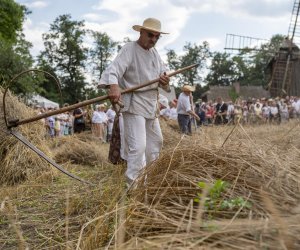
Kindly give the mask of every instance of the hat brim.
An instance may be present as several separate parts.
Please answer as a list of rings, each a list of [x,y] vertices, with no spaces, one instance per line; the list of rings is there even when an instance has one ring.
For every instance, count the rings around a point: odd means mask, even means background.
[[[140,32],[141,30],[142,29],[155,32],[162,34],[168,34],[170,33],[160,31],[158,30],[153,29],[139,25],[135,25],[131,27],[136,31]]]
[[[195,88],[191,86],[187,87],[182,87],[182,89],[181,90],[185,92],[185,91],[188,92],[194,92],[195,90]]]

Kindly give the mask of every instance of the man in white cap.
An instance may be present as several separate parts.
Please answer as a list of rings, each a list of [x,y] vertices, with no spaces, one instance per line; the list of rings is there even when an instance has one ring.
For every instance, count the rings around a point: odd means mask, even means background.
[[[127,166],[126,175],[128,184],[135,180],[139,175],[146,164],[156,159],[161,149],[163,140],[158,118],[158,86],[169,92],[169,78],[165,73],[167,69],[160,57],[157,51],[154,47],[162,34],[168,34],[161,31],[161,25],[160,21],[154,18],[149,18],[143,21],[143,25],[135,25],[131,28],[141,33],[137,41],[127,43],[122,48],[116,58],[103,73],[100,80],[100,85],[109,85],[109,95],[112,102],[117,102],[120,98],[120,88],[125,89],[132,88],[159,77],[159,83],[153,84],[133,92],[122,95],[122,100],[124,107],[121,111],[123,116],[124,128],[124,144],[126,154]]]
[[[179,95],[177,104],[177,108],[178,118],[177,116],[179,126],[182,133],[191,135],[190,134],[192,133],[191,126],[191,117],[193,117],[200,122],[200,118],[194,111],[192,99],[193,100],[192,92],[196,89],[194,87],[187,84],[185,84],[182,88],[182,93]]]

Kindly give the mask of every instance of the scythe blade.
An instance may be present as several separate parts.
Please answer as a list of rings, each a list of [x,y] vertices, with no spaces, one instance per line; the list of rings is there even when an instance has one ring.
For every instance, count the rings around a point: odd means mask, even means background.
[[[18,132],[17,131],[9,130],[9,133],[15,137],[17,139],[27,146],[37,154],[53,166],[60,171],[70,177],[84,183],[88,184],[93,185],[93,184],[85,180],[84,180],[77,176],[67,171],[59,165],[53,160],[46,155],[40,150],[32,144],[22,135]]]

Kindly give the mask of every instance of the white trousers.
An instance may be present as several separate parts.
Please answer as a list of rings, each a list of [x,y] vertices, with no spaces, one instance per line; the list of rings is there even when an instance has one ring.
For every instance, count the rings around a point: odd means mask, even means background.
[[[124,131],[124,146],[125,158],[127,161],[127,165],[126,176],[132,180],[136,179],[142,171],[145,166],[151,162],[158,158],[160,151],[162,147],[163,139],[158,118],[152,119],[146,119],[142,116],[129,113],[123,113]]]

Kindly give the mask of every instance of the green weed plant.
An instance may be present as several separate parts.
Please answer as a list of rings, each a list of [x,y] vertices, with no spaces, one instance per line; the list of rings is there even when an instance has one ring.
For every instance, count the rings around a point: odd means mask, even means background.
[[[213,185],[203,182],[198,182],[197,186],[199,186],[201,190],[208,189],[208,194],[205,198],[204,206],[207,211],[219,211],[232,210],[236,210],[242,207],[248,209],[252,207],[251,203],[247,201],[242,197],[237,197],[228,199],[224,198],[224,194],[230,185],[228,182],[221,180],[216,180],[213,184]],[[199,203],[202,198],[202,193],[198,193],[196,199],[195,197],[194,201]]]

